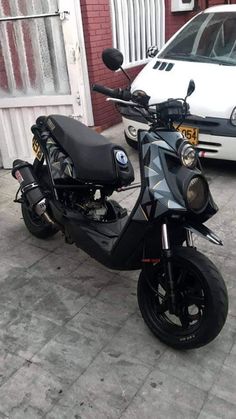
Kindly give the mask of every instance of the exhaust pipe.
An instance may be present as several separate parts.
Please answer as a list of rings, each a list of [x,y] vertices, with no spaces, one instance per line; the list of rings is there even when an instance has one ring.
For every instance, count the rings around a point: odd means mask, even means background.
[[[26,198],[28,202],[30,207],[38,216],[42,216],[48,223],[55,225],[54,221],[52,220],[47,211],[46,199],[41,190],[34,175],[32,166],[30,163],[20,160],[15,160],[13,163],[12,176],[19,182],[21,191]]]

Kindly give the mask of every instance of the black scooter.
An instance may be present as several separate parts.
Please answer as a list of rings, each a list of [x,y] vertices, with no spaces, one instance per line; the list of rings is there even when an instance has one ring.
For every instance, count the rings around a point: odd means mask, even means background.
[[[194,248],[192,233],[197,234],[218,245],[222,245],[220,239],[203,224],[218,211],[212,198],[207,181],[202,172],[197,152],[172,124],[181,124],[189,110],[186,99],[194,90],[194,84],[191,80],[185,100],[172,100],[149,106],[149,97],[141,91],[131,93],[129,89],[110,89],[96,84],[92,89],[113,98],[120,112],[141,115],[150,123],[150,130],[140,131],[138,141],[141,178],[141,185],[133,185],[134,175],[131,163],[124,149],[118,145],[110,143],[107,139],[72,118],[59,115],[39,117],[31,129],[33,133],[33,149],[37,155],[33,165],[20,160],[14,160],[12,174],[20,182],[21,197],[14,200],[21,203],[24,222],[29,231],[38,238],[47,238],[61,230],[67,242],[73,243],[110,269],[129,270],[141,269],[138,284],[138,303],[145,322],[152,332],[161,340],[173,347],[181,349],[195,348],[207,344],[219,334],[226,320],[228,308],[227,292],[222,276],[210,260]],[[113,192],[129,189],[140,186],[140,194],[130,215],[116,202],[109,198]],[[102,56],[108,68],[115,70],[121,67],[123,60],[122,53],[113,49],[107,49]]]

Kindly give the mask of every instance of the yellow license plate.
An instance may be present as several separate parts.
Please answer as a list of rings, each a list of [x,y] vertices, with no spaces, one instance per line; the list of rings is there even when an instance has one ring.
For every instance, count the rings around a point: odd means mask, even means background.
[[[37,159],[38,159],[40,162],[43,156],[43,153],[39,144],[35,137],[33,137],[32,142],[32,148],[35,154]]]
[[[178,129],[179,133],[180,131],[184,137],[193,145],[197,145],[199,140],[199,129],[188,126],[181,125]],[[174,126],[177,127],[177,126],[178,125]]]

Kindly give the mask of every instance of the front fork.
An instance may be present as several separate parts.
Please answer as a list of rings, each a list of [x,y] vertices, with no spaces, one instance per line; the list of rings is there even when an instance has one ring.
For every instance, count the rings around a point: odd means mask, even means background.
[[[168,309],[171,314],[177,314],[176,293],[176,286],[175,282],[173,278],[172,265],[172,261],[173,253],[170,244],[168,230],[168,226],[165,222],[162,226],[162,250],[164,262],[166,281],[167,286],[168,304]],[[193,242],[192,232],[187,229],[186,241],[187,247],[194,247]]]
[[[165,272],[166,282],[167,286],[168,304],[168,308],[170,313],[172,314],[176,314],[176,299],[175,284],[173,279],[172,266],[172,259],[173,253],[170,244],[168,232],[168,227],[166,222],[162,226],[162,250],[164,262]]]

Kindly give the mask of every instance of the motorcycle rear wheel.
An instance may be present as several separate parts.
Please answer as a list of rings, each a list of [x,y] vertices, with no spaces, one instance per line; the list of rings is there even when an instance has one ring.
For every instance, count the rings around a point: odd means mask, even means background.
[[[22,204],[21,207],[23,219],[26,227],[30,233],[36,237],[41,239],[45,239],[50,237],[54,235],[58,232],[58,229],[52,225],[46,224],[42,218],[28,208],[27,209],[26,205]]]
[[[220,332],[225,322],[228,311],[228,297],[226,287],[223,279],[220,273],[214,264],[205,256],[193,248],[180,248],[173,251],[172,267],[173,275],[176,286],[177,303],[178,315],[173,315],[168,312],[167,296],[164,271],[161,263],[146,270],[141,272],[138,283],[138,302],[141,313],[145,322],[151,331],[162,341],[173,348],[180,349],[191,349],[200,347],[205,345],[212,341]]]

